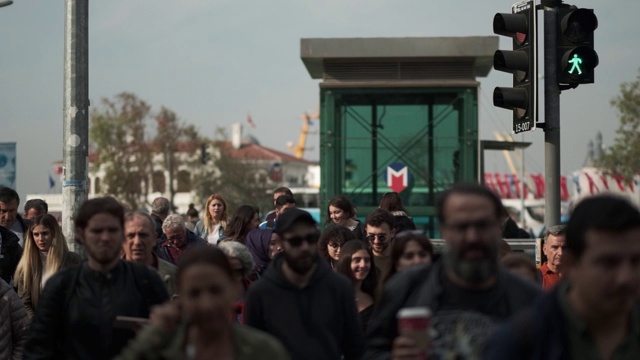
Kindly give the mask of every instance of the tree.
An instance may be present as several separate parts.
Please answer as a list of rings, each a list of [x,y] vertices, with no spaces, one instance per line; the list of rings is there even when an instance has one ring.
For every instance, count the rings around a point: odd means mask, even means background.
[[[602,159],[597,164],[613,174],[621,174],[627,181],[631,181],[634,175],[640,171],[640,70],[635,81],[623,83],[620,87],[620,94],[611,101],[611,105],[617,109],[620,117],[620,125],[617,131],[617,137],[614,144],[607,149]]]
[[[145,139],[146,127],[150,106],[134,94],[125,92],[115,96],[113,100],[105,98],[101,99],[101,106],[92,112],[90,131],[90,143],[93,151],[97,156],[97,161],[91,164],[93,172],[102,169],[105,173],[101,179],[99,192],[106,194],[111,194],[127,204],[130,208],[135,209],[143,202],[148,192],[148,180],[146,175],[151,163],[151,152]]]
[[[207,141],[207,148],[211,153],[208,157],[207,164],[201,167],[202,171],[198,176],[194,184],[194,189],[199,199],[200,203],[204,204],[208,196],[214,193],[220,194],[226,199],[230,212],[239,206],[244,204],[256,206],[263,211],[274,207],[268,194],[273,187],[268,183],[266,169],[260,163],[247,158],[241,158],[232,156],[233,151],[227,135],[224,129],[217,128],[213,141]]]
[[[199,144],[206,141],[199,134],[196,128],[192,125],[188,125],[180,121],[175,112],[163,106],[156,117],[157,125],[157,129],[156,134],[152,141],[153,147],[156,152],[162,154],[163,164],[169,175],[168,187],[168,191],[171,203],[174,204],[174,197],[177,190],[174,186],[174,181],[180,173],[180,166],[189,170],[189,181],[178,181],[191,191],[192,184],[190,180],[198,172],[197,170],[200,165],[197,159],[196,152],[199,148]],[[184,154],[180,158],[176,157],[177,153]]]

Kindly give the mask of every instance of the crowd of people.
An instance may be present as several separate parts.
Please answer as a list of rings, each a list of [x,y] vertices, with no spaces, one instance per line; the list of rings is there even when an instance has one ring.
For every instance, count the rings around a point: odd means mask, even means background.
[[[311,214],[297,207],[294,195],[287,187],[273,190],[273,211],[261,222],[258,208],[244,204],[231,211],[222,193],[208,196],[201,218],[195,206],[190,206],[185,216],[171,213],[170,200],[158,197],[151,203],[151,212],[129,211],[113,197],[94,198],[83,203],[75,216],[75,241],[82,246],[83,256],[70,251],[60,226],[43,200],[29,200],[20,216],[18,194],[10,188],[0,188],[0,359],[433,359],[640,359],[640,211],[624,199],[603,195],[584,200],[575,207],[568,224],[548,227],[542,239],[546,260],[538,269],[529,254],[510,250],[505,234],[518,234],[496,194],[478,184],[457,184],[440,194],[435,213],[445,248],[437,250],[425,233],[417,228],[398,193],[384,193],[378,208],[364,216],[346,196],[337,195],[327,203],[325,224],[318,224]],[[398,314],[418,308],[428,315],[425,333],[407,333],[398,320]]]

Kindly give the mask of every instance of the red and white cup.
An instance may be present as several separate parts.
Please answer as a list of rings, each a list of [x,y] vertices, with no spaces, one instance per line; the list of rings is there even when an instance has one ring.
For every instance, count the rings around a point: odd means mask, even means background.
[[[430,326],[432,314],[429,308],[425,307],[407,307],[402,309],[397,313],[398,330],[399,334],[412,339],[416,342],[417,346],[422,352],[421,359],[427,359],[430,340]]]

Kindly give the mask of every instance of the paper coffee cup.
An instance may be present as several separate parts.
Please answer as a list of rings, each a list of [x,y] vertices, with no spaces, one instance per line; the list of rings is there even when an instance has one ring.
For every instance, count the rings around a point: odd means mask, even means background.
[[[429,331],[432,314],[429,308],[425,307],[407,307],[400,310],[397,315],[398,327],[398,331],[400,335],[408,337],[414,340],[419,348],[423,351],[423,359],[427,359],[429,344]]]

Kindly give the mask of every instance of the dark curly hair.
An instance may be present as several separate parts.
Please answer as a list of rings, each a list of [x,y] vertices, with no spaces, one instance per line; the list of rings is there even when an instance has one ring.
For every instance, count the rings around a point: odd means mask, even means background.
[[[318,243],[319,251],[322,258],[326,260],[330,264],[334,263],[329,255],[327,247],[332,242],[338,243],[341,247],[347,242],[356,239],[352,231],[345,227],[338,225],[332,225],[325,229],[322,233]]]

